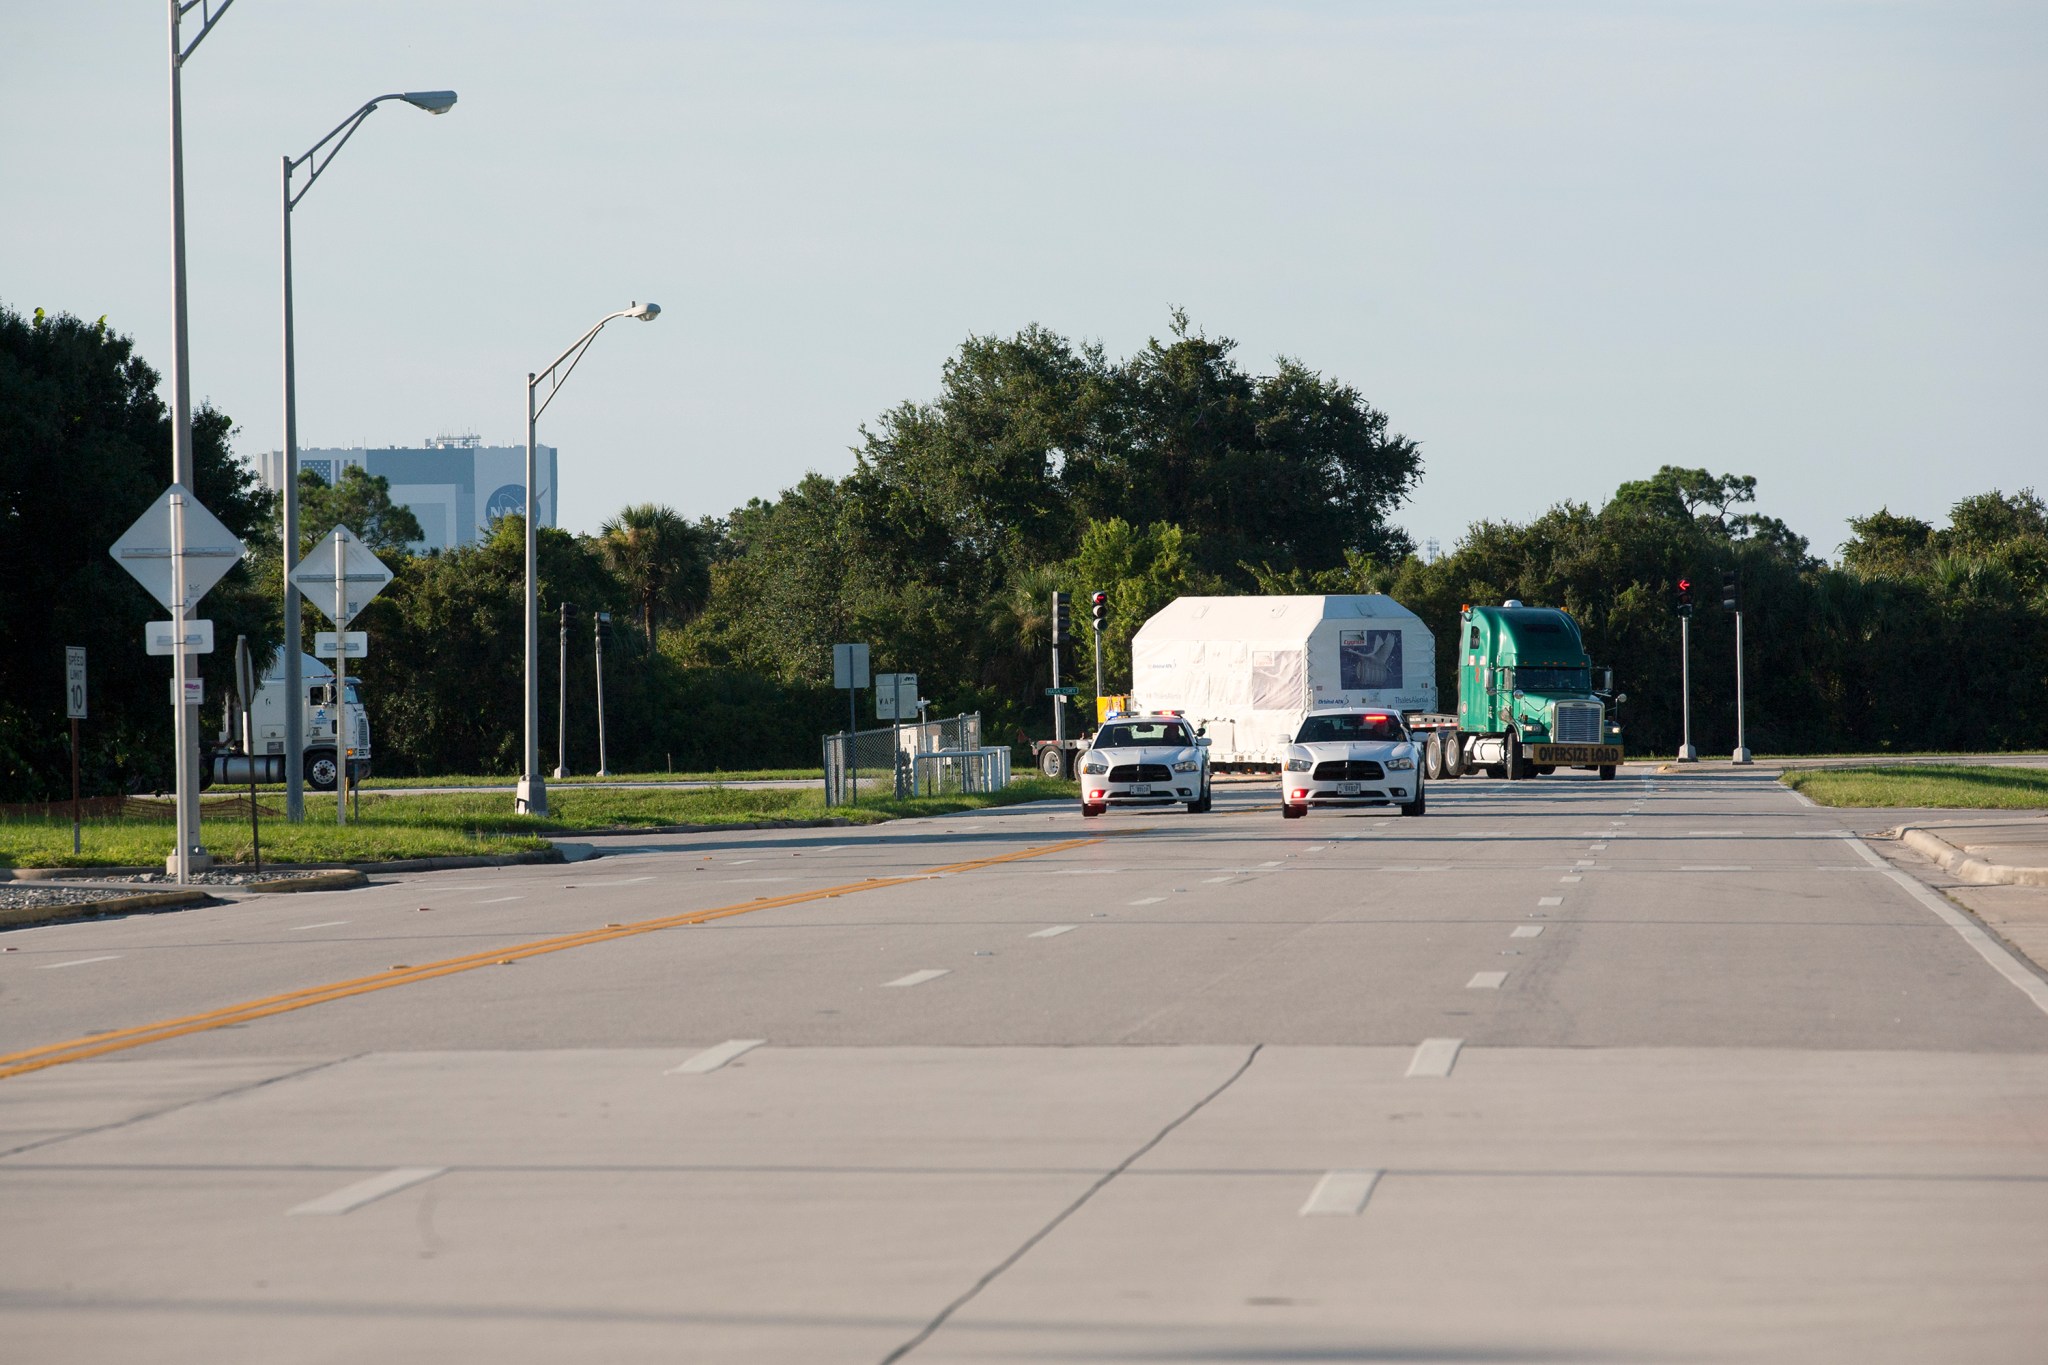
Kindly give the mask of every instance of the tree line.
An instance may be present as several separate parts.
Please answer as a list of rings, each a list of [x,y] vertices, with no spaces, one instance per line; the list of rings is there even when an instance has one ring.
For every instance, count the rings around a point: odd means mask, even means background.
[[[1422,476],[1422,449],[1352,387],[1284,357],[1260,375],[1176,311],[1165,336],[1120,359],[1034,326],[1010,337],[970,337],[944,365],[934,399],[895,406],[861,429],[847,476],[810,475],[776,497],[696,521],[654,504],[628,507],[591,536],[541,531],[543,751],[554,741],[558,620],[571,607],[567,722],[572,768],[595,766],[591,612],[610,612],[605,701],[611,767],[642,770],[814,765],[820,734],[844,726],[844,697],[829,690],[832,643],[869,642],[878,671],[916,671],[936,714],[981,710],[990,735],[1046,734],[1051,591],[1108,593],[1107,690],[1128,686],[1130,635],[1177,594],[1388,592],[1446,638],[1461,605],[1518,598],[1571,611],[1599,663],[1615,668],[1634,751],[1670,753],[1679,741],[1677,580],[1694,581],[1694,739],[1704,753],[1733,748],[1732,620],[1716,606],[1723,570],[1738,573],[1745,621],[1750,746],[1760,752],[2038,747],[2048,743],[2048,513],[2030,490],[1963,497],[1940,526],[1883,509],[1857,520],[1832,564],[1757,505],[1754,477],[1666,466],[1597,505],[1562,502],[1522,522],[1475,523],[1449,554],[1427,562],[1392,518]],[[143,662],[137,635],[158,609],[106,554],[109,543],[162,491],[169,467],[169,424],[154,370],[102,321],[0,309],[0,800],[50,799],[68,786],[61,650],[84,643],[93,659],[93,716],[84,729],[88,788],[102,792],[158,788],[169,781],[168,660]],[[478,545],[412,555],[421,528],[380,481],[351,468],[332,485],[302,479],[303,552],[337,523],[347,523],[394,567],[396,579],[359,619],[373,652],[353,668],[370,700],[378,771],[514,773],[521,748],[523,525],[506,517]],[[203,406],[195,419],[198,497],[253,549],[204,602],[223,648],[199,661],[213,705],[231,689],[231,641],[246,633],[262,658],[278,649],[283,565],[273,497],[233,453],[230,418]],[[1086,628],[1066,676],[1092,692]],[[1439,649],[1440,694],[1451,699],[1455,651]]]

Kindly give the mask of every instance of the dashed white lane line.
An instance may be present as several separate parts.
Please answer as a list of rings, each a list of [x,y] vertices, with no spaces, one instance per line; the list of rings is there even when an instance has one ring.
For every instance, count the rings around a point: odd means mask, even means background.
[[[1597,853],[1606,850],[1608,845],[1604,843],[1597,843],[1589,846],[1589,852]]]
[[[1575,865],[1580,868],[1587,868],[1596,866],[1595,860],[1588,859],[1576,860]]]
[[[1357,1216],[1363,1211],[1381,1174],[1379,1170],[1332,1170],[1323,1176],[1299,1211],[1301,1216]]]
[[[293,932],[329,927],[336,927],[345,925],[351,921],[345,920],[337,920],[292,927]]]
[[[1257,869],[1262,870],[1279,868],[1283,865],[1282,861],[1277,860],[1264,862],[1256,865]]]
[[[1476,972],[1467,983],[1467,989],[1499,989],[1506,979],[1507,973],[1503,971]]]
[[[949,974],[950,969],[924,969],[906,975],[891,981],[884,983],[884,987],[912,987]]]
[[[310,1215],[343,1215],[376,1200],[434,1178],[446,1171],[445,1167],[394,1168],[287,1210],[289,1216]]]
[[[40,969],[47,970],[85,965],[117,959],[124,955],[115,954],[97,956],[56,963],[42,964]]]
[[[1069,924],[1052,926],[1032,933],[1028,936],[1034,938],[1049,938],[1058,936],[1072,931],[1079,926]]]
[[[1464,1040],[1456,1038],[1429,1038],[1418,1045],[1405,1073],[1407,1077],[1443,1078],[1450,1075]]]
[[[1165,897],[1157,896],[1150,896],[1127,903],[1132,906],[1142,906],[1159,903],[1165,900]]]
[[[1202,879],[1204,884],[1217,884],[1229,882],[1233,880],[1233,876],[1221,876]]]
[[[1539,898],[1538,904],[1539,908],[1546,907],[1561,906],[1563,902],[1562,896],[1545,896]]]
[[[1514,928],[1511,932],[1511,937],[1521,939],[1534,938],[1542,934],[1544,926],[1538,925],[1521,925]]]
[[[748,864],[759,861],[758,859],[749,858],[732,861],[727,864],[729,866],[739,866]]]
[[[1747,865],[1682,865],[1679,870],[1685,872],[1724,872],[1749,871],[1753,869]]]
[[[525,898],[522,894],[485,899],[474,903],[484,905],[514,901]]]
[[[1560,878],[1560,882],[1564,884],[1574,884],[1582,881],[1581,875],[1567,875]]]
[[[665,1074],[704,1074],[717,1070],[745,1053],[763,1045],[766,1040],[758,1039],[734,1039],[714,1046],[694,1055]]]
[[[653,875],[601,880],[590,884],[600,887],[618,886],[645,882],[655,880]]]

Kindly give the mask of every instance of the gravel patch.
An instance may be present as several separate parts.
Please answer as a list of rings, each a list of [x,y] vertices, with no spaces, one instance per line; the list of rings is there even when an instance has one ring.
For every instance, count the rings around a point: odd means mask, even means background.
[[[129,895],[130,891],[113,888],[85,888],[44,884],[31,885],[5,883],[0,885],[0,908],[14,908],[88,904]]]
[[[196,885],[241,886],[254,882],[269,882],[301,879],[328,875],[331,869],[311,870],[265,870],[259,873],[247,870],[211,870],[190,875],[189,884]],[[177,886],[176,877],[164,871],[143,873],[110,875],[92,880],[106,884],[118,883],[157,886]]]

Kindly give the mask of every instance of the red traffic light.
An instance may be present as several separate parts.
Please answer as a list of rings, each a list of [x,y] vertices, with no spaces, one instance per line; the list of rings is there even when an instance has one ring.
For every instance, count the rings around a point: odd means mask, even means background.
[[[1678,582],[1678,589],[1682,592],[1689,592],[1692,586],[1690,580],[1686,578],[1681,578]]]
[[[1099,607],[1106,605],[1107,600],[1107,596],[1106,592],[1099,591],[1092,593],[1091,600],[1091,605]]]

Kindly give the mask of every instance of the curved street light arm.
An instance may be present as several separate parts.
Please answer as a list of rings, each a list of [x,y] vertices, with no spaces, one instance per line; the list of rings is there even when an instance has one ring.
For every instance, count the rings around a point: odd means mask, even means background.
[[[632,309],[609,313],[561,354],[546,369],[539,372],[529,381],[529,388],[537,388],[542,378],[546,378],[549,385],[547,395],[533,412],[535,420],[544,413],[598,334],[609,322],[632,314]],[[557,375],[566,360],[568,368]]]
[[[218,11],[211,10],[210,0],[184,0],[177,4],[176,14],[180,18],[195,8],[202,8],[201,26],[198,33],[178,50],[176,60],[179,65],[189,58],[215,25],[233,4],[235,0],[223,0]]]
[[[382,102],[403,97],[396,93],[380,96],[366,103],[345,119],[304,154],[290,163],[293,172],[320,157],[309,173],[303,186],[289,201],[289,207],[296,207],[355,131]],[[319,156],[323,148],[328,148],[324,156]]]

